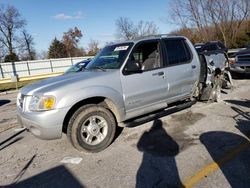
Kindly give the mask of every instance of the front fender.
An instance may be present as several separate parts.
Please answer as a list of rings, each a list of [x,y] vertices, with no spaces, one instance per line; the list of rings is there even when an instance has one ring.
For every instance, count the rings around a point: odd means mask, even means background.
[[[122,94],[120,92],[113,89],[109,87],[100,86],[97,86],[93,87],[88,87],[78,90],[67,93],[58,101],[57,102],[56,108],[60,108],[71,107],[83,100],[95,97],[103,97],[107,99],[113,103],[119,116],[119,117],[116,118],[120,121],[124,120],[125,116],[125,110],[123,98]]]

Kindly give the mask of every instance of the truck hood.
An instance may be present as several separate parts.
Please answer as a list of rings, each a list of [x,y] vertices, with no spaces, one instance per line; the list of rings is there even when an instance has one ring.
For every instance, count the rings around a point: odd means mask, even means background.
[[[94,82],[95,84],[98,80],[102,80],[105,77],[109,77],[115,74],[119,73],[119,70],[108,70],[104,71],[96,70],[90,70],[92,71],[87,71],[75,73],[66,74],[54,77],[39,81],[24,87],[21,89],[21,93],[25,95],[42,94],[55,91],[59,88],[64,88],[68,86],[77,85],[79,82],[78,87],[82,87],[84,83],[94,83],[90,81],[91,80],[95,80]]]
[[[235,53],[236,57],[238,55],[244,55],[249,54],[250,56],[250,49],[248,47],[247,49],[241,50]]]

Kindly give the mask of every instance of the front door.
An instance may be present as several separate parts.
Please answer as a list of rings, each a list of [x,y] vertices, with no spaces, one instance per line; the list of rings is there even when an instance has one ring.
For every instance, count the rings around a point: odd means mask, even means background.
[[[165,102],[167,94],[167,86],[164,67],[163,69],[162,54],[159,40],[149,41],[140,43],[135,46],[123,70],[123,75],[122,73],[121,79],[127,117],[128,118],[134,117],[166,106]],[[133,72],[133,67],[137,70]]]

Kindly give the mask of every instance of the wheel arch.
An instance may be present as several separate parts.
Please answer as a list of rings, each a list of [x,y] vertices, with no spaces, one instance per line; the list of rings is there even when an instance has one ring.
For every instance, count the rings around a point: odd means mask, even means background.
[[[116,121],[117,122],[121,122],[123,118],[123,116],[122,112],[119,111],[119,109],[115,103],[110,99],[106,97],[102,96],[95,96],[97,97],[92,97],[81,100],[76,103],[70,108],[65,117],[63,123],[62,131],[65,133],[67,133],[67,129],[69,121],[72,116],[76,111],[78,109],[83,106],[89,105],[92,104],[100,105],[104,107],[110,111],[113,114]]]

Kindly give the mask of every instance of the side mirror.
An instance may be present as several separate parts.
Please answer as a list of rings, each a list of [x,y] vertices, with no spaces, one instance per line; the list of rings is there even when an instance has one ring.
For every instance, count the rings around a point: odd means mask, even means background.
[[[143,72],[141,67],[140,63],[134,60],[132,61],[128,61],[124,69],[124,70],[126,74],[141,73]]]

